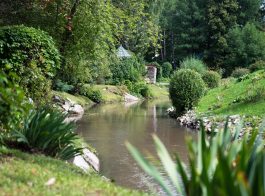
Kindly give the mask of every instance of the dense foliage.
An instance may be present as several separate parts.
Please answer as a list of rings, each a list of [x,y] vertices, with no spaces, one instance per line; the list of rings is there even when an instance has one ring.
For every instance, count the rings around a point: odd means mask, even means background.
[[[74,132],[74,124],[65,122],[66,115],[61,113],[60,111],[55,111],[54,109],[44,108],[31,111],[30,115],[25,119],[22,127],[17,130],[14,130],[11,139],[16,141],[17,145],[24,145],[26,149],[36,152],[40,152],[50,156],[62,159],[67,160],[74,157],[76,155],[81,153],[81,149],[75,147],[75,140],[77,139],[77,135]]]
[[[124,81],[128,80],[135,83],[141,79],[145,73],[145,69],[144,64],[139,61],[136,57],[131,57],[133,58],[126,58],[118,60],[114,63],[110,65],[111,74],[112,76],[110,82],[110,83],[115,84],[120,84],[124,83]]]
[[[104,1],[78,0],[38,1],[30,0],[23,2],[16,0],[12,1],[6,0],[1,1],[0,16],[0,24],[9,25],[14,25],[23,24],[47,31],[55,39],[63,57],[62,66],[64,70],[60,72],[59,77],[60,79],[73,85],[86,82],[97,81],[101,82],[110,77],[109,65],[112,64],[111,56],[115,55],[115,50],[116,46],[121,44],[126,48],[138,55],[144,56],[150,47],[158,47],[159,26],[156,22],[156,2],[151,2],[148,0],[141,0],[137,1],[131,0],[108,0]]]
[[[215,88],[219,86],[221,81],[221,77],[219,73],[214,71],[209,71],[205,72],[202,76],[202,78],[206,85],[210,88]]]
[[[169,62],[165,62],[161,65],[162,71],[162,76],[165,78],[169,78],[171,75],[173,70],[172,66]]]
[[[52,38],[46,33],[40,30],[23,26],[14,26],[12,27],[4,27],[0,28],[0,57],[1,55],[0,64],[1,70],[5,72],[8,76],[10,72],[16,73],[17,77],[9,77],[9,79],[18,84],[22,87],[25,92],[27,96],[33,98],[36,102],[41,100],[49,95],[51,84],[51,80],[55,75],[60,66],[60,56],[58,51],[54,43]]]
[[[264,166],[265,162],[264,139],[264,122],[259,132],[253,131],[251,135],[247,133],[243,139],[238,140],[239,134],[242,129],[240,125],[233,133],[226,126],[223,131],[219,131],[216,136],[207,138],[203,127],[199,133],[198,143],[191,139],[187,141],[189,162],[187,165],[181,162],[178,154],[176,158],[176,162],[173,161],[165,147],[156,135],[154,136],[157,152],[159,158],[169,179],[173,186],[164,179],[157,168],[144,158],[142,154],[131,145],[127,143],[127,146],[132,155],[145,172],[154,178],[168,195],[176,195],[176,192],[182,195],[265,195],[265,189],[264,185],[265,179]]]
[[[264,32],[261,31],[256,28],[254,24],[248,24],[242,28],[238,27],[234,28],[230,30],[227,36],[227,50],[228,54],[226,55],[225,64],[224,66],[228,72],[232,70],[236,67],[245,67],[245,68],[259,60],[265,60],[265,36]]]
[[[26,98],[25,98],[23,90],[17,85],[8,80],[6,75],[5,74],[0,72],[0,139],[2,134],[7,131],[14,130],[19,126],[24,117],[27,113],[30,106],[27,102]],[[15,77],[15,75],[11,73],[9,73],[13,75],[9,75]]]
[[[196,105],[201,97],[203,96],[205,91],[205,87],[206,87],[204,82],[199,74],[193,70],[187,69],[180,69],[180,70],[176,72],[171,80],[169,88],[170,97],[173,105],[176,109],[177,112],[182,112],[190,109]]]

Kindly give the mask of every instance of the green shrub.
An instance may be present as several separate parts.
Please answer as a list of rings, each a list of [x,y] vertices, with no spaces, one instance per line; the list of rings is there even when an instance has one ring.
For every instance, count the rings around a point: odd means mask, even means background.
[[[111,83],[114,84],[122,84],[125,80],[129,80],[132,82],[136,82],[140,80],[144,74],[145,73],[145,69],[144,65],[139,62],[136,57],[131,57],[133,58],[128,58],[122,59],[115,63],[110,65],[110,68],[112,75]]]
[[[23,91],[18,85],[14,84],[8,80],[6,75],[0,71],[0,135],[7,131],[13,130],[17,128],[22,121],[22,120],[27,113],[31,105],[27,103],[26,98]],[[10,77],[16,77],[15,75],[10,73]]]
[[[152,97],[152,93],[150,89],[147,84],[143,83],[144,82],[139,82],[134,84],[131,82],[127,80],[124,82],[124,86],[125,84],[127,88],[130,92],[131,93],[136,95],[139,96],[139,95],[145,98],[150,98]]]
[[[72,158],[76,155],[81,153],[81,149],[75,147],[75,142],[77,138],[78,140],[77,134],[74,133],[74,123],[64,123],[66,117],[67,116],[60,111],[56,111],[53,109],[46,108],[42,108],[32,112],[25,120],[22,128],[13,132],[11,139],[14,139],[16,142],[18,147],[23,147],[23,149],[27,149],[32,152],[40,152],[53,157],[59,158],[65,160]]]
[[[255,84],[256,85],[251,84],[249,88],[246,91],[244,96],[243,94],[243,96],[239,98],[240,102],[249,103],[253,103],[258,101],[262,99],[264,99],[265,95],[265,87],[263,85],[259,85]]]
[[[165,62],[161,65],[162,69],[162,76],[165,78],[169,78],[173,70],[172,66],[169,62]]]
[[[60,65],[60,56],[51,37],[46,33],[40,30],[23,26],[12,26],[8,27],[1,27],[0,30],[0,66],[3,71],[7,74],[10,72],[15,72],[18,77],[9,79],[18,84],[23,88],[27,96],[31,97],[36,101],[44,99],[48,94],[50,90],[51,84],[50,80],[55,76],[56,72]]]
[[[193,57],[189,57],[185,59],[180,63],[180,68],[183,69],[190,69],[195,71],[201,74],[202,74],[207,71],[207,67],[203,62],[203,61]]]
[[[140,95],[145,98],[147,98],[147,99],[152,97],[152,93],[150,89],[147,85],[143,85],[140,89]]]
[[[171,80],[169,88],[170,97],[173,105],[176,108],[177,112],[182,112],[186,110],[190,109],[196,105],[201,97],[204,95],[205,91],[205,86],[206,86],[201,77],[198,73],[192,70],[188,69],[181,69],[176,72]]]
[[[72,85],[66,84],[68,83],[63,82],[59,79],[58,78],[55,82],[55,89],[58,91],[66,92],[70,92],[74,90],[75,87]]]
[[[204,73],[202,77],[202,78],[206,85],[210,88],[215,88],[219,86],[221,81],[221,77],[218,72],[212,71],[208,71]]]
[[[101,103],[103,101],[103,97],[100,91],[101,90],[93,89],[94,88],[89,86],[83,85],[80,90],[80,94],[87,97],[91,100],[96,103]]]
[[[249,68],[251,73],[259,70],[265,70],[265,61],[261,60],[257,61],[255,63],[251,64]]]
[[[223,131],[219,131],[216,136],[206,137],[203,127],[199,133],[198,141],[190,138],[187,143],[189,161],[187,165],[180,161],[179,154],[174,162],[166,148],[157,136],[153,136],[158,156],[162,164],[165,171],[163,171],[167,176],[167,178],[161,176],[161,169],[158,169],[152,164],[135,148],[130,144],[125,144],[134,158],[144,171],[154,179],[161,187],[167,195],[177,195],[176,190],[179,195],[196,195],[200,196],[205,195],[265,195],[265,171],[264,164],[265,166],[264,133],[264,122],[260,132],[253,131],[250,136],[246,133],[245,137],[241,140],[237,140],[241,130],[242,126],[237,127],[236,131],[233,132],[226,127]]]
[[[239,78],[246,75],[250,73],[249,70],[250,69],[242,68],[237,68],[232,72],[231,76],[235,78]]]

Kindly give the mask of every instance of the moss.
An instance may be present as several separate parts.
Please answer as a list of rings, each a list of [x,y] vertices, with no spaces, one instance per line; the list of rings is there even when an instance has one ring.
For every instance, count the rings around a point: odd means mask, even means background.
[[[0,195],[73,195],[143,195],[143,193],[118,187],[111,183],[104,180],[98,175],[94,173],[87,174],[83,173],[80,169],[72,165],[59,160],[57,160],[40,155],[33,155],[20,152],[21,151],[0,148]],[[51,178],[55,178],[55,183],[49,186],[44,185]]]

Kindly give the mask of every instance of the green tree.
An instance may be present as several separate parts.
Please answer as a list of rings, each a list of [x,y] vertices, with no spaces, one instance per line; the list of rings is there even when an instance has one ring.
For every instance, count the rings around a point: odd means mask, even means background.
[[[186,57],[192,55],[200,55],[203,51],[205,40],[205,28],[204,21],[204,10],[199,3],[204,3],[201,1],[188,0],[182,1],[184,0],[179,0],[177,4],[177,10],[174,25],[175,25],[176,39],[175,37],[176,43],[176,56],[178,61],[182,60]]]
[[[246,23],[251,22],[261,22],[261,18],[262,18],[261,14],[261,10],[262,0],[237,0],[239,5],[238,14],[238,20],[237,18],[238,24],[242,25],[246,25]]]
[[[230,29],[236,25],[237,19],[238,4],[237,0],[208,0],[207,5],[206,19],[207,25],[207,50],[205,58],[208,64],[213,67],[220,67],[224,66],[223,64],[224,60],[224,56],[226,55],[227,42],[226,35]]]
[[[236,67],[247,67],[251,64],[259,60],[265,60],[265,37],[264,32],[261,31],[257,29],[255,25],[253,24],[248,23],[247,25],[242,28],[240,27],[236,27],[230,30],[227,37],[228,43],[228,50],[227,48],[228,53],[225,59],[225,63],[227,72],[229,72],[235,68]]]

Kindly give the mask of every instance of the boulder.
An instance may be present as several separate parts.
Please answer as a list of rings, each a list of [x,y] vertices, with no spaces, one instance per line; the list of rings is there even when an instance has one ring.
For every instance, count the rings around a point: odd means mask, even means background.
[[[69,101],[65,101],[63,105],[62,106],[63,109],[67,112],[68,112],[72,105],[71,104]]]
[[[77,156],[75,156],[73,160],[73,164],[80,168],[85,172],[89,172],[90,168],[89,164],[87,162],[83,157],[84,156],[79,155]]]
[[[94,153],[89,150],[90,149],[85,148],[83,151],[83,156],[86,161],[92,166],[95,171],[99,172],[100,168],[100,164],[99,159]]]
[[[70,107],[68,110],[69,114],[82,115],[84,112],[84,110],[82,106],[78,104],[74,104],[76,105]]]
[[[133,102],[141,100],[139,98],[134,96],[127,93],[125,93],[124,97],[124,101],[127,102]]]

